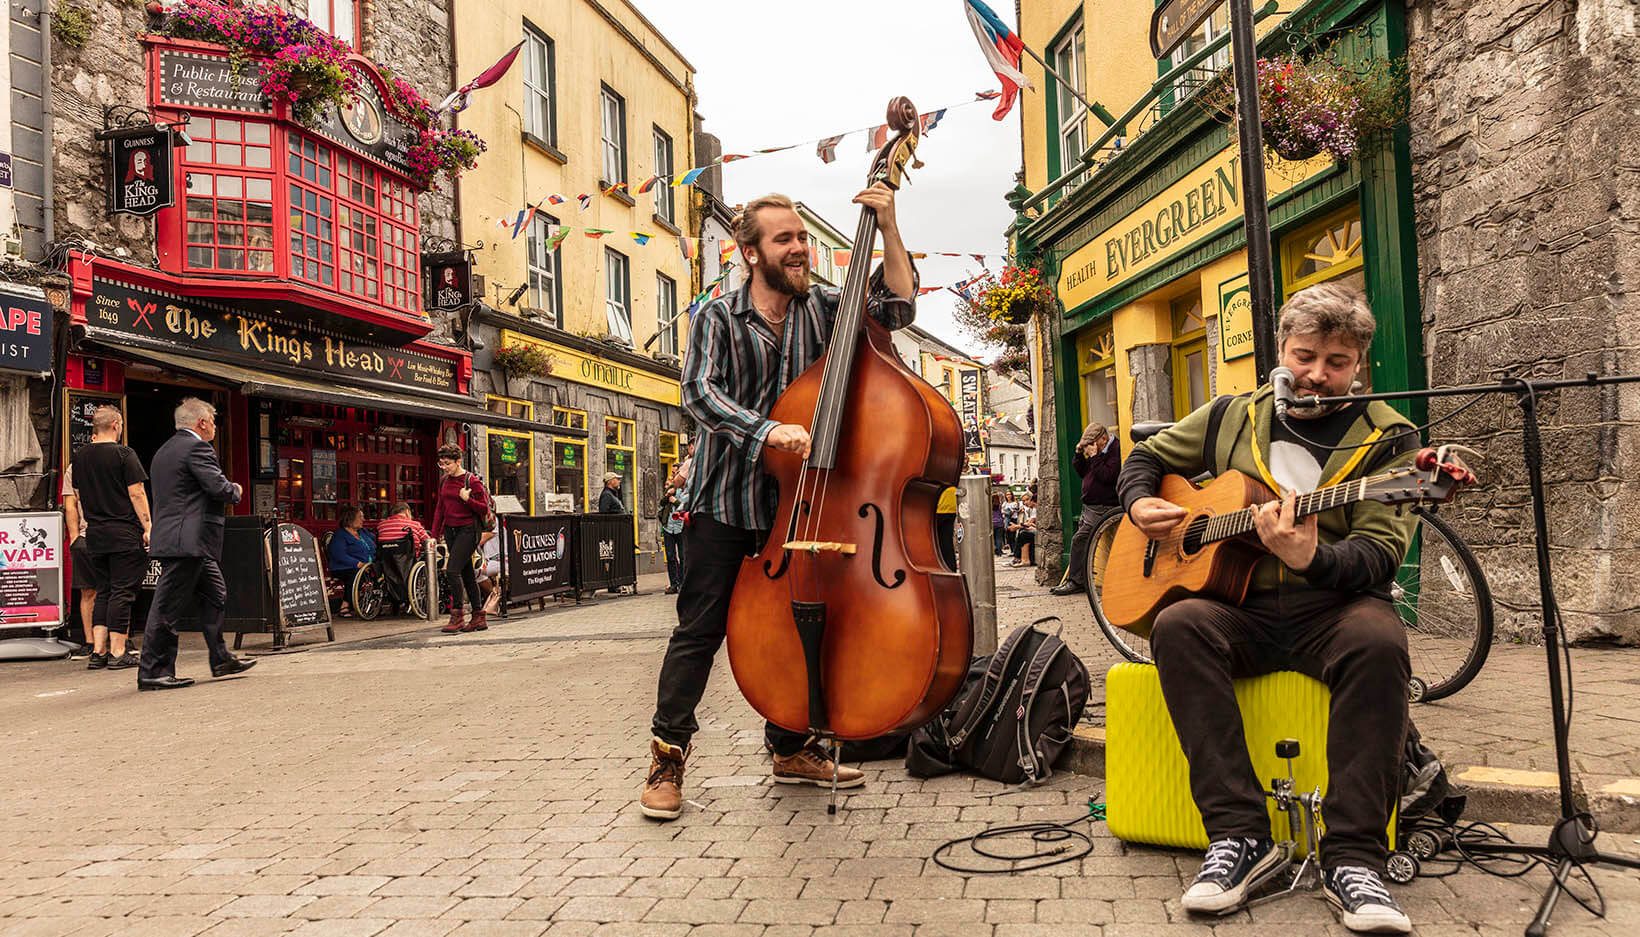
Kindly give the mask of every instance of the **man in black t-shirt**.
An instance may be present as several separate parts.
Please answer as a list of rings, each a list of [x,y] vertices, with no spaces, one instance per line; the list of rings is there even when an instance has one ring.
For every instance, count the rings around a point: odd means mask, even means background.
[[[118,408],[104,405],[93,413],[93,440],[74,454],[71,463],[76,497],[87,528],[85,537],[96,587],[96,596],[93,608],[93,649],[87,669],[124,669],[138,665],[138,658],[126,648],[135,598],[148,565],[147,546],[152,523],[144,483],[148,478],[135,452],[119,442],[123,432],[123,416]]]

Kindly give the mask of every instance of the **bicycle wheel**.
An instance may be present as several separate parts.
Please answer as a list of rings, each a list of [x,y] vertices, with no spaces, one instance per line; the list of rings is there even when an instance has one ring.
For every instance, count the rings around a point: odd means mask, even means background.
[[[1418,530],[1391,590],[1393,602],[1407,629],[1413,677],[1408,688],[1412,702],[1427,702],[1450,696],[1463,688],[1479,673],[1490,651],[1493,632],[1493,606],[1490,590],[1479,564],[1450,525],[1428,508],[1413,508],[1420,518]]]
[[[1114,625],[1103,614],[1101,597],[1104,580],[1104,570],[1116,532],[1124,516],[1119,507],[1104,516],[1097,525],[1087,553],[1085,580],[1088,584],[1087,593],[1092,612],[1104,635],[1125,659],[1138,663],[1151,663],[1148,639]]]

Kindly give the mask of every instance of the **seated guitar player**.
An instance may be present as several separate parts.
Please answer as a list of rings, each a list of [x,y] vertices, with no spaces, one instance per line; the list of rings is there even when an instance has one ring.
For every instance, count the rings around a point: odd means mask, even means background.
[[[1153,541],[1170,534],[1186,511],[1155,495],[1165,472],[1187,477],[1236,469],[1282,495],[1254,509],[1257,538],[1269,555],[1260,560],[1240,606],[1196,595],[1165,607],[1154,620],[1150,641],[1166,704],[1188,760],[1191,790],[1211,843],[1200,872],[1183,896],[1182,907],[1195,913],[1228,914],[1245,904],[1249,883],[1279,861],[1262,786],[1250,760],[1231,679],[1280,670],[1299,670],[1325,682],[1331,694],[1327,755],[1330,781],[1321,810],[1327,832],[1319,844],[1325,895],[1342,910],[1345,927],[1360,932],[1407,933],[1411,923],[1381,883],[1387,855],[1386,830],[1398,792],[1402,745],[1408,724],[1409,661],[1405,626],[1388,599],[1388,590],[1409,547],[1417,516],[1369,500],[1295,520],[1294,495],[1411,463],[1419,444],[1411,423],[1381,401],[1290,411],[1290,428],[1274,419],[1273,390],[1267,383],[1248,396],[1218,398],[1134,449],[1117,480],[1120,498],[1130,520]],[[1328,283],[1301,290],[1281,308],[1277,334],[1280,364],[1292,369],[1297,396],[1347,394],[1371,345],[1376,323],[1363,294],[1348,286]]]

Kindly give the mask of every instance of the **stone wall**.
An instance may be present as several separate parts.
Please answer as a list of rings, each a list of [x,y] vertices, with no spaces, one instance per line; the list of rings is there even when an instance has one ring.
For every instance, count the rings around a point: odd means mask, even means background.
[[[1048,344],[1056,342],[1062,326],[1058,304],[1054,304],[1051,312],[1039,315],[1033,322],[1031,342],[1043,339],[1036,352],[1040,362],[1039,386],[1040,412],[1033,415],[1038,429],[1037,536],[1035,546],[1036,578],[1039,583],[1057,583],[1063,574],[1064,564],[1061,552],[1068,549],[1068,538],[1062,528],[1060,470],[1058,451],[1057,407],[1054,390],[1057,386],[1054,355],[1044,352]],[[1079,491],[1081,485],[1074,485],[1070,490]],[[1074,367],[1074,362],[1067,362],[1067,366]]]
[[[1628,304],[1629,283],[1640,281],[1640,130],[1633,117],[1640,95],[1635,0],[1507,0],[1483,5],[1457,0],[1409,0],[1413,160],[1425,344],[1433,386],[1525,374],[1544,379],[1640,371],[1640,311]],[[1640,452],[1640,387],[1565,390],[1544,397],[1541,406],[1552,554],[1563,615],[1575,640],[1640,643],[1640,596],[1632,586],[1640,574],[1640,484],[1631,468]],[[1482,402],[1439,430],[1439,439],[1465,442],[1486,454],[1482,485],[1448,509],[1482,562],[1495,595],[1499,637],[1535,640],[1540,625],[1530,506],[1522,457],[1519,412],[1509,397]],[[1452,412],[1454,401],[1432,404],[1431,416]]]

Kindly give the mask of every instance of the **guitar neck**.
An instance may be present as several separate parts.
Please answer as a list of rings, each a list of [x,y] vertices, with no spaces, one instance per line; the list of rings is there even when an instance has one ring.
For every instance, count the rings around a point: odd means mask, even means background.
[[[1365,500],[1371,478],[1362,478],[1297,495],[1295,501],[1297,515],[1299,519]],[[1211,542],[1243,535],[1254,531],[1253,506],[1239,510],[1214,516],[1208,523],[1203,538],[1203,542]]]

